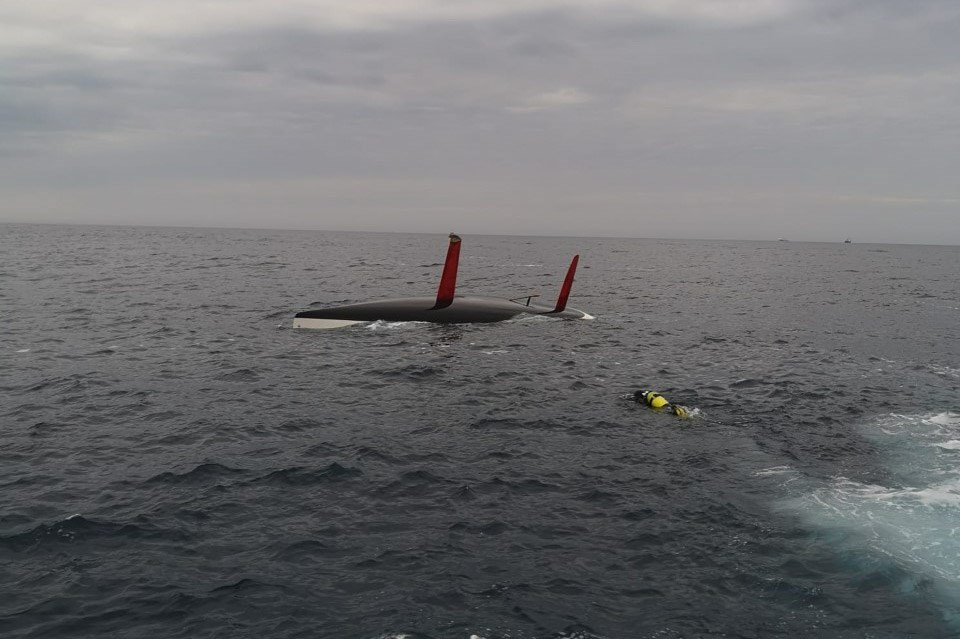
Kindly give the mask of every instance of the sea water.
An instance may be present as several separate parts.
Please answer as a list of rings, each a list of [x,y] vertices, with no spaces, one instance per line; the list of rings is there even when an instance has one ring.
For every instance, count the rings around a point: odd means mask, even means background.
[[[0,636],[6,637],[617,638],[654,637],[960,637],[957,462],[960,455],[960,249],[955,247],[755,242],[465,236],[458,285],[465,294],[555,297],[571,254],[582,254],[570,304],[596,316],[592,322],[521,318],[498,324],[453,326],[380,322],[320,332],[291,330],[293,313],[307,308],[436,291],[446,236],[275,231],[0,225]],[[655,412],[630,400],[637,389],[654,389],[697,413],[688,421]]]
[[[838,547],[838,553],[859,571],[897,576],[899,590],[939,603],[950,623],[960,634],[960,414],[946,413],[919,415],[890,413],[859,424],[864,439],[874,443],[885,468],[884,476],[869,483],[839,475],[787,502],[800,516]]]

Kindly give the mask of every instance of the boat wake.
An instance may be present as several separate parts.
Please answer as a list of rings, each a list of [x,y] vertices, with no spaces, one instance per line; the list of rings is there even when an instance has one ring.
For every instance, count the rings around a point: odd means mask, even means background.
[[[838,476],[821,485],[814,485],[794,471],[781,467],[758,473],[767,476],[779,476],[795,493],[781,504],[787,510],[796,514],[858,572],[872,572],[890,575],[901,592],[920,595],[929,592],[949,623],[960,631],[960,416],[952,413],[921,415],[888,414],[862,426],[862,435],[877,447],[887,471],[882,485]]]

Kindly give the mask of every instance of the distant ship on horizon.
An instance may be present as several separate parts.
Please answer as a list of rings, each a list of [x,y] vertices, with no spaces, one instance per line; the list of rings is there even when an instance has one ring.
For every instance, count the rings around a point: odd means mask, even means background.
[[[852,241],[849,237],[845,239],[843,243],[848,244],[852,243]]]

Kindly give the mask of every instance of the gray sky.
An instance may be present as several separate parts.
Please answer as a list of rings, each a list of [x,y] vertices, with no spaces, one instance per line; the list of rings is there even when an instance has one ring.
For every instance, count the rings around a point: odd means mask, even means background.
[[[820,240],[960,244],[960,1],[946,0],[287,0],[0,0],[0,221],[172,225],[513,234]]]

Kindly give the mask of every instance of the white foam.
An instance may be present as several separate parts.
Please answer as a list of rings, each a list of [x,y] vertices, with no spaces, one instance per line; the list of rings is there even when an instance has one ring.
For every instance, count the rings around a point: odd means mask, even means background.
[[[957,439],[960,434],[960,415],[952,412],[944,412],[936,414],[920,414],[908,415],[894,413],[878,418],[875,424],[860,428],[864,436],[885,448],[888,455],[902,459],[906,455],[925,455],[921,448]]]
[[[956,377],[960,377],[960,369],[955,368],[947,366],[931,365],[930,367],[934,374],[942,376]]]
[[[945,506],[957,509],[956,516],[958,516],[958,524],[960,524],[960,480],[956,480],[940,484],[924,489],[915,491],[913,496],[923,505],[929,507]]]
[[[792,467],[784,465],[785,466],[778,466],[762,469],[753,473],[753,476],[767,476],[780,475],[788,473],[792,473],[795,471]]]
[[[819,528],[844,530],[853,536],[850,541],[857,549],[865,549],[887,558],[904,568],[942,580],[945,587],[955,595],[960,596],[960,493],[960,484],[955,481],[923,488],[892,489],[878,485],[859,483],[846,478],[836,478],[832,484],[799,499],[797,503],[807,520]]]
[[[394,321],[376,320],[368,325],[366,328],[371,331],[390,330],[397,330],[428,324],[430,322],[410,321]]]
[[[933,416],[928,419],[929,423],[949,426],[960,426],[960,415],[949,412],[945,412]]]
[[[907,514],[918,514],[923,508],[943,505],[960,507],[960,478],[950,479],[944,482],[921,488],[912,487],[892,488],[868,484],[861,484],[846,478],[837,478],[835,485],[826,492],[835,491],[834,498],[853,506],[853,502],[857,502],[861,505],[873,505]]]
[[[880,416],[860,426],[861,434],[878,448],[877,462],[886,466],[884,485],[839,476],[815,487],[805,480],[794,483],[795,488],[805,484],[806,491],[785,502],[814,528],[844,534],[827,538],[841,545],[843,552],[855,555],[865,553],[875,560],[887,561],[922,578],[931,578],[938,601],[947,609],[960,609],[960,467],[952,451],[960,449],[960,416],[952,412],[918,414],[893,414]],[[756,475],[777,474],[783,467],[760,470]]]

